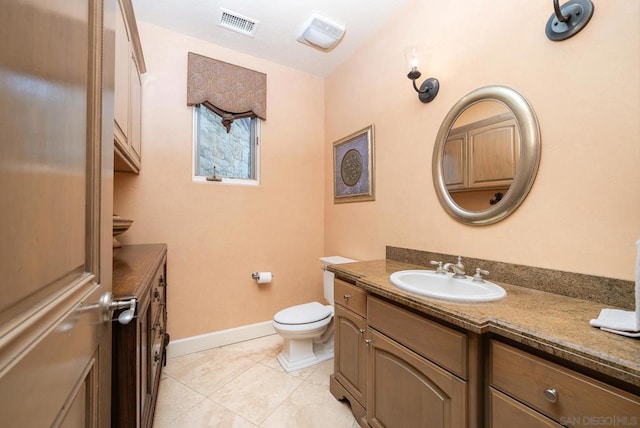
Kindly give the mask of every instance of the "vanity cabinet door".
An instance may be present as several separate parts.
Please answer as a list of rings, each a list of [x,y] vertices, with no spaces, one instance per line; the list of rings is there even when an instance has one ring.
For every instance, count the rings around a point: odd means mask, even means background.
[[[365,405],[367,349],[364,334],[366,330],[366,320],[354,313],[343,308],[339,305],[336,305],[335,310],[334,322],[335,330],[335,348],[334,371],[336,379],[347,389],[360,404]]]
[[[370,340],[367,400],[367,421],[371,427],[399,428],[412,427],[447,427],[456,428],[467,427],[467,393],[466,382],[372,329],[367,332],[367,339]]]

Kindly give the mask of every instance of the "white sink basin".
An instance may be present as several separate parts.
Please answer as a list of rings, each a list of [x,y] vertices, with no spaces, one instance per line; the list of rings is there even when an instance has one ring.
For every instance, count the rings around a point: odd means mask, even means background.
[[[481,282],[477,282],[467,275],[465,279],[459,279],[453,278],[453,273],[441,274],[436,274],[435,271],[427,270],[406,270],[393,273],[390,277],[391,283],[400,289],[434,298],[459,302],[487,302],[499,300],[506,296],[506,291],[498,285],[488,281]]]

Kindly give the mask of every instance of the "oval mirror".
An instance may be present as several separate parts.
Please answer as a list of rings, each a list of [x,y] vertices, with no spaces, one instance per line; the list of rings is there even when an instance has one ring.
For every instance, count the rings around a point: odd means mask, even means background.
[[[537,119],[533,110],[525,98],[513,89],[503,86],[487,86],[473,91],[457,102],[444,119],[436,138],[432,164],[434,186],[440,202],[448,214],[458,221],[472,225],[486,225],[496,223],[511,214],[522,202],[530,190],[536,175],[540,159],[540,137]]]

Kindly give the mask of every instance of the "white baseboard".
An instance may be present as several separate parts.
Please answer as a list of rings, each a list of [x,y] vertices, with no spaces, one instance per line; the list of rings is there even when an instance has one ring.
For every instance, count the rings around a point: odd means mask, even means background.
[[[167,357],[170,358],[202,351],[226,345],[270,335],[276,333],[270,320],[265,322],[238,327],[191,337],[171,341],[167,347]]]

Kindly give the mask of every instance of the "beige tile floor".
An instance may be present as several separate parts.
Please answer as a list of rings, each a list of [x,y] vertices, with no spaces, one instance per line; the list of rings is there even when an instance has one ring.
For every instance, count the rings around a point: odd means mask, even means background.
[[[282,346],[282,338],[276,334],[257,339],[169,359],[162,373],[153,428],[207,427],[232,428],[358,428],[348,404],[337,400],[329,393],[329,376],[333,371],[333,359],[298,372],[286,373],[275,359]]]

